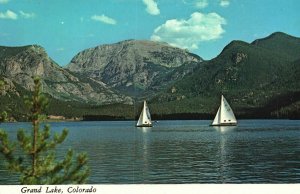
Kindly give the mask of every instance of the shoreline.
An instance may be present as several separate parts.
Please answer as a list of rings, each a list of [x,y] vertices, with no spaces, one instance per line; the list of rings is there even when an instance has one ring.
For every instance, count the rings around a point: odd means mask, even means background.
[[[138,120],[131,119],[117,120],[119,119],[113,120],[77,120],[68,119],[64,120],[47,120],[40,122],[43,123],[47,123],[64,122],[95,122],[104,121],[106,122],[111,121],[121,121],[119,122],[126,121],[136,121]],[[290,120],[291,121],[296,121],[300,120],[300,119],[279,118],[278,118],[241,118],[243,119],[238,119],[238,121],[244,120],[242,121],[253,120],[272,120],[277,121],[281,120],[286,121]],[[153,122],[166,121],[213,121],[213,119],[152,119]],[[32,121],[14,121],[12,122],[4,122],[0,123],[0,125],[6,123],[29,123]]]

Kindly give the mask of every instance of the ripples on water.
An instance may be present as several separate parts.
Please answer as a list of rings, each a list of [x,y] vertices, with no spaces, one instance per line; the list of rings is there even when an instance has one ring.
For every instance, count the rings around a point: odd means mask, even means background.
[[[152,128],[134,128],[134,122],[71,122],[51,123],[52,131],[60,131],[65,127],[69,129],[69,137],[57,150],[61,157],[68,148],[72,147],[77,153],[83,151],[88,153],[91,172],[89,183],[110,183],[114,184],[149,183],[300,183],[300,121],[276,120],[246,120],[240,122],[237,127],[208,127],[210,121],[160,121]],[[2,158],[0,164],[0,184],[16,184],[17,176],[8,174],[4,169]],[[31,127],[26,123],[14,123],[12,124],[2,124],[2,128],[9,129],[10,136],[15,136],[18,127]]]

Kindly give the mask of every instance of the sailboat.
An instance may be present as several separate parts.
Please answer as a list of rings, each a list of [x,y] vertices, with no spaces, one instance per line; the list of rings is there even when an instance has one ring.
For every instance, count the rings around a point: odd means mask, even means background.
[[[143,108],[139,117],[139,119],[136,125],[138,127],[152,127],[152,124],[150,112],[148,107],[146,101],[144,101]]]
[[[229,104],[223,95],[221,97],[221,104],[215,117],[211,125],[214,126],[228,126],[237,125],[237,121],[235,116]]]

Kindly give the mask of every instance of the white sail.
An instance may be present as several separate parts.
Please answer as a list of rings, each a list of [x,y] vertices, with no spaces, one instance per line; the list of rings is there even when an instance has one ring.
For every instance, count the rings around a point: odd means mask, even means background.
[[[222,94],[221,100],[221,104],[215,117],[212,123],[212,125],[236,125],[237,123],[236,117],[235,116],[229,104]]]
[[[145,100],[144,103],[143,108],[139,117],[139,119],[136,125],[138,127],[144,127],[146,126],[151,127],[152,125],[151,117],[149,109]]]
[[[220,122],[220,106],[215,117],[212,123],[212,125],[218,125]]]

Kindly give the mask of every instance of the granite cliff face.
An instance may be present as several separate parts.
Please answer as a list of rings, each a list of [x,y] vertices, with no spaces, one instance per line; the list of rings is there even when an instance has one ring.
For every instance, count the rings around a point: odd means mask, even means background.
[[[201,58],[184,50],[170,46],[166,44],[148,41],[140,41],[130,40],[108,45],[104,45],[85,50],[77,54],[65,69],[56,64],[47,54],[43,48],[37,45],[32,45],[20,47],[0,47],[0,77],[5,83],[5,89],[2,93],[10,91],[16,94],[19,93],[15,88],[19,86],[27,91],[33,90],[33,77],[38,76],[42,78],[43,86],[43,91],[56,99],[66,101],[75,101],[92,104],[112,104],[116,103],[129,104],[133,104],[133,98],[139,97],[147,93],[151,95],[155,94],[154,92],[161,91],[164,87],[192,71],[194,67],[199,65],[202,60]]]
[[[29,95],[33,88],[33,76],[39,76],[42,80],[43,92],[50,96],[50,107],[49,114],[62,115],[69,117],[80,116],[94,112],[94,114],[112,114],[121,116],[125,114],[123,108],[132,115],[132,109],[129,109],[135,100],[144,99],[146,94],[149,99],[165,89],[171,84],[189,74],[196,68],[202,65],[202,59],[196,55],[190,53],[184,50],[170,46],[166,44],[148,41],[141,41],[129,40],[114,44],[100,46],[86,50],[77,54],[65,69],[56,64],[47,54],[43,48],[37,45],[32,45],[20,47],[8,47],[0,46],[0,80],[2,83],[2,87],[0,91],[0,110],[7,110],[9,114],[18,119],[24,119],[27,110],[23,102],[23,96]],[[120,108],[115,110],[107,109],[103,106],[97,106],[107,104]]]
[[[91,102],[97,104],[115,103],[119,102],[126,103],[132,103],[131,98],[118,94],[112,90],[103,83],[90,79],[81,79],[73,75],[68,71],[59,66],[50,58],[42,47],[35,45],[19,47],[0,47],[0,74],[8,91],[13,91],[17,84],[24,89],[30,91],[33,89],[33,77],[38,76],[42,78],[43,86],[43,91],[56,99],[70,101]]]
[[[87,49],[77,54],[71,61],[67,68],[70,71],[75,73],[81,77],[88,77],[95,80],[100,81],[120,91],[135,97],[148,93],[161,90],[163,86],[173,82],[181,78],[186,74],[191,72],[193,68],[203,61],[201,58],[184,50],[167,45],[169,44],[149,41],[127,40],[115,44],[98,46],[98,47]]]

